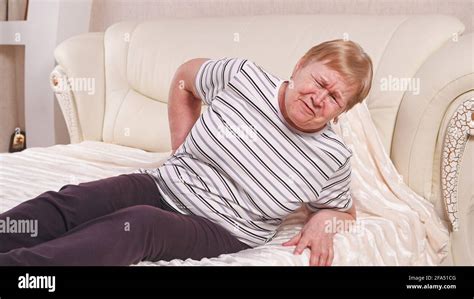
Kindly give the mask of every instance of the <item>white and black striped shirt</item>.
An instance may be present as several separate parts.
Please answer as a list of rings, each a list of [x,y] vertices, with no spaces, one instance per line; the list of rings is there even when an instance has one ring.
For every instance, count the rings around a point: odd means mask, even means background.
[[[223,226],[241,241],[251,246],[261,245],[269,241],[276,233],[276,229],[285,217],[304,203],[308,203],[311,210],[334,209],[345,211],[351,207],[350,184],[351,169],[350,164],[351,152],[329,125],[317,133],[304,133],[291,128],[284,119],[278,106],[278,90],[284,81],[270,74],[251,61],[238,58],[225,58],[217,60],[208,60],[201,66],[196,78],[196,89],[208,107],[197,121],[181,146],[162,166],[153,170],[139,169],[154,178],[166,202],[174,209],[183,214],[193,214],[203,216]]]

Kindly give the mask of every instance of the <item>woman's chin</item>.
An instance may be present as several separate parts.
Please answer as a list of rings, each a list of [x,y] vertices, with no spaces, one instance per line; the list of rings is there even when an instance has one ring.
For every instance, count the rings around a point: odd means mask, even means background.
[[[306,131],[317,131],[323,128],[326,124],[327,123],[322,122],[319,124],[316,123],[313,116],[309,117],[308,118],[308,115],[297,114],[293,114],[291,120],[296,127],[298,129]]]
[[[304,130],[308,130],[308,123],[309,119],[307,118],[294,118],[292,119],[293,125],[294,125],[296,129]]]
[[[303,128],[307,127],[309,122],[312,120],[313,116],[309,116],[308,114],[300,113],[295,113],[291,119],[294,124],[301,128]]]

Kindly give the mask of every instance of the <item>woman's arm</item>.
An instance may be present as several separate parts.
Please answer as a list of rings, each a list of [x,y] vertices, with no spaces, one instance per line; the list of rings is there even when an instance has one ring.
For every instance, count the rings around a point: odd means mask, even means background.
[[[356,207],[355,202],[352,202],[352,204],[351,208],[347,211],[343,213],[349,213],[353,218],[353,220],[356,220]]]
[[[195,81],[197,73],[204,62],[209,59],[203,58],[196,58],[188,61],[180,66],[177,70],[173,78],[171,83],[168,104],[168,112],[172,150],[173,154],[183,142],[199,117],[201,109],[201,101],[195,87]]]

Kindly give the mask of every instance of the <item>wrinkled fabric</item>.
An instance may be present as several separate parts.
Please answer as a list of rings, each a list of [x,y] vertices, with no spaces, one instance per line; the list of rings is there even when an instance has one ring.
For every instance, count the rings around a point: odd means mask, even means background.
[[[340,118],[334,128],[353,152],[352,165],[352,194],[357,210],[357,220],[356,231],[335,234],[334,245],[335,251],[333,265],[438,265],[446,256],[449,237],[447,223],[443,222],[436,213],[432,204],[415,193],[404,183],[384,150],[366,105],[362,104],[357,106]],[[90,181],[125,173],[131,173],[140,168],[153,168],[161,164],[169,153],[151,153],[138,149],[92,141],[86,141],[78,144],[58,145],[46,148],[32,148],[16,154],[0,154],[0,213],[47,190],[59,190],[62,185]],[[225,254],[209,259],[205,258],[199,261],[190,259],[154,262],[143,261],[136,265],[262,265],[289,266],[308,265],[310,252],[307,248],[302,255],[292,255],[294,247],[284,247],[280,245],[299,232],[309,214],[308,210],[304,207],[286,218],[274,239],[264,245],[232,254]]]

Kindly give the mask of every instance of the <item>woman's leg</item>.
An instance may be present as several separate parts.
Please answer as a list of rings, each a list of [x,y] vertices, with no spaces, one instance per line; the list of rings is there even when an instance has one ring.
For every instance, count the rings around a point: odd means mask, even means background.
[[[136,205],[149,205],[161,207],[160,194],[153,179],[146,174],[131,173],[74,185],[65,185],[58,192],[50,191],[41,194],[37,197],[20,204],[14,208],[0,215],[0,220],[11,223],[29,220],[33,220],[37,225],[37,235],[33,236],[29,233],[0,233],[0,253],[22,247],[30,247],[57,238],[77,226],[90,220],[116,211],[124,208]]]
[[[214,257],[224,253],[231,253],[249,248],[247,244],[242,243],[221,226],[212,222],[206,218],[194,215],[182,215],[150,206],[141,205],[123,209],[95,219],[76,227],[61,237],[29,248],[19,248],[6,253],[0,253],[0,265],[31,265],[35,266],[44,265],[129,265],[144,260],[150,261],[192,258],[198,260],[205,257]]]

